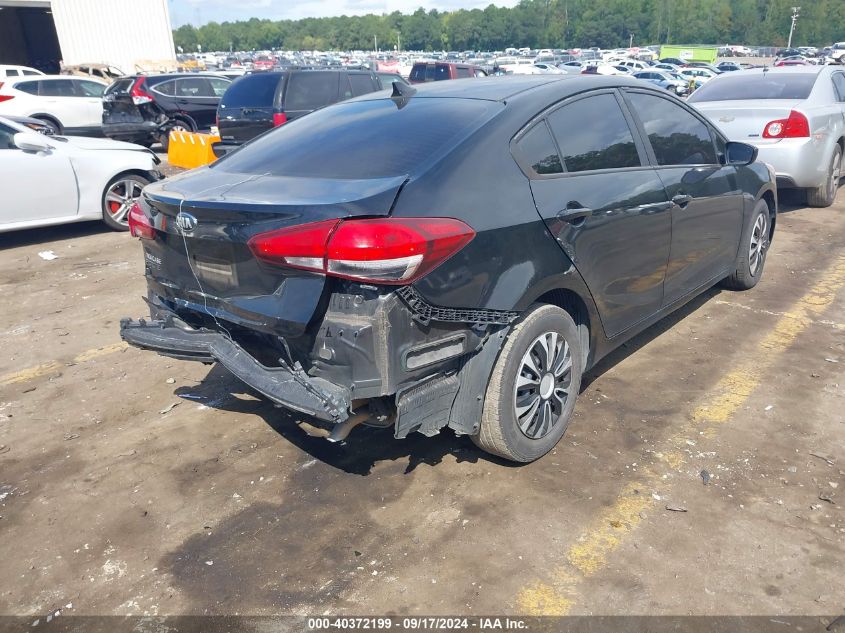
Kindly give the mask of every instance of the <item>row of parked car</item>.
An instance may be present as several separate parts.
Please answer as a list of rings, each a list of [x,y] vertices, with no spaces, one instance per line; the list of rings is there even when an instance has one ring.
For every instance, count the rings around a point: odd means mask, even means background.
[[[22,75],[0,82],[0,117],[6,110],[36,118],[13,122],[30,130],[46,131],[58,140],[75,134],[102,133],[113,139],[134,144],[113,146],[127,151],[139,144],[148,147],[160,140],[166,149],[170,129],[201,130],[216,125],[223,140],[213,148],[219,157],[265,132],[331,104],[391,87],[394,82],[408,86],[400,75],[362,70],[319,71],[295,69],[247,74],[234,81],[212,74],[171,74],[122,77],[108,86],[79,77]],[[762,159],[775,167],[778,187],[805,189],[810,206],[831,205],[842,171],[845,131],[845,68],[834,66],[748,69],[737,72],[718,72],[702,64],[681,68],[672,60],[664,60],[632,75],[683,97],[687,92],[687,78],[671,69],[709,73],[688,101],[712,119],[731,139],[754,143]],[[96,187],[102,199],[97,211],[112,228],[127,228],[126,196],[137,197],[142,186],[156,177],[157,170],[149,155],[133,154],[135,185],[124,178],[126,169],[107,173]],[[416,84],[466,77],[460,73],[466,64],[434,61],[434,78],[416,76]],[[35,213],[34,224],[77,217],[53,203],[54,214]],[[91,140],[74,140],[63,150],[105,148]],[[5,129],[4,149],[15,149],[14,135],[22,129]],[[5,229],[34,225],[24,221],[5,224]]]

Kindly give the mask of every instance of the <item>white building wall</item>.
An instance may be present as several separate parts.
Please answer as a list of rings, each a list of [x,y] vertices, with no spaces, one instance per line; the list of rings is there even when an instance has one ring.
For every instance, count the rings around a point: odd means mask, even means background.
[[[175,65],[175,53],[167,0],[52,0],[51,5],[64,64],[95,63],[105,63],[116,66],[128,74],[135,73],[137,64],[148,70],[163,69]]]

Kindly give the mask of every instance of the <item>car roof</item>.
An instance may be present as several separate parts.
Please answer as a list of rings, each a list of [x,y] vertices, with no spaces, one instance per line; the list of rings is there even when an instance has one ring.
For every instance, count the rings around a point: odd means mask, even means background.
[[[7,78],[11,83],[15,83],[25,81],[35,81],[52,80],[56,79],[61,80],[79,80],[84,79],[83,77],[68,75],[26,75],[17,77]]]
[[[416,97],[459,98],[501,101],[512,99],[525,92],[550,88],[555,91],[576,92],[598,85],[605,87],[621,85],[640,86],[639,82],[633,79],[619,77],[598,75],[586,76],[572,74],[562,75],[518,75],[432,82],[416,85]],[[358,99],[366,99],[365,95]]]

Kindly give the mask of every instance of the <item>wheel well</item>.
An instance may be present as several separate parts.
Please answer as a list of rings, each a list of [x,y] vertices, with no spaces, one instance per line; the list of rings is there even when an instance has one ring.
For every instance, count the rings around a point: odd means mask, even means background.
[[[585,366],[589,365],[589,360],[591,345],[591,333],[592,329],[590,321],[589,311],[585,302],[578,294],[571,290],[565,289],[556,289],[546,293],[538,298],[536,302],[554,305],[566,311],[572,318],[579,332],[580,341],[584,355]]]
[[[770,241],[773,235],[777,218],[775,197],[773,192],[771,190],[764,192],[762,199],[765,200],[769,208],[770,214],[770,227],[769,231],[770,233],[769,237]]]
[[[38,113],[32,115],[32,118],[43,120],[48,120],[57,126],[59,130],[59,134],[63,132],[64,128],[60,121],[55,117],[51,115],[47,114]]]
[[[171,117],[171,121],[180,121],[188,124],[192,132],[198,130],[198,127],[196,123],[190,115],[185,114],[181,113],[175,114]]]

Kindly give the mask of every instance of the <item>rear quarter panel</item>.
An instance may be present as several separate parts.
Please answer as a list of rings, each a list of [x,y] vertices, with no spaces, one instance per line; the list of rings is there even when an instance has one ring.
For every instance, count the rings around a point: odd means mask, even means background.
[[[108,182],[119,174],[132,171],[147,173],[155,170],[153,158],[147,151],[117,150],[75,150],[69,157],[76,176],[79,190],[79,216],[99,220],[102,216],[102,198]]]

